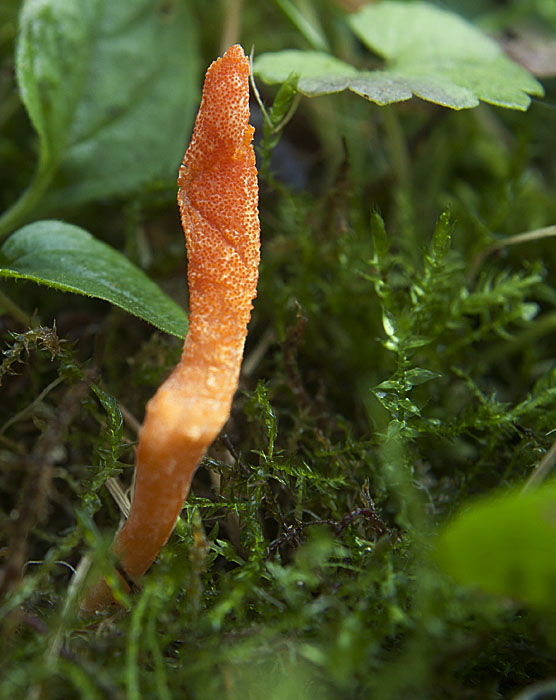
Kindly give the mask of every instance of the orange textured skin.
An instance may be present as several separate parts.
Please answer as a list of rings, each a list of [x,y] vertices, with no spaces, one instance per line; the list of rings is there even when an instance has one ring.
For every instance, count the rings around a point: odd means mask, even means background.
[[[260,255],[257,175],[252,139],[254,129],[249,124],[249,63],[240,45],[234,45],[208,68],[193,135],[179,172],[178,202],[186,239],[190,301],[189,328],[180,362],[148,403],[137,449],[135,485],[130,515],[115,541],[114,550],[128,576],[135,581],[148,569],[169,537],[188,493],[193,475],[207,448],[218,435],[229,416],[232,401],[237,387],[247,328],[256,291]],[[105,581],[91,589],[83,607],[89,611],[103,607],[114,600]]]

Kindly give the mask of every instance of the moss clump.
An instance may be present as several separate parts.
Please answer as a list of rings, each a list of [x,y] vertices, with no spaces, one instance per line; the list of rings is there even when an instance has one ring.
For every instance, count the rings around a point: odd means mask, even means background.
[[[384,110],[346,94],[299,103],[294,117],[280,132],[268,130],[262,148],[261,214],[263,247],[260,285],[247,343],[245,369],[230,421],[202,463],[175,533],[137,592],[121,599],[128,609],[93,620],[80,618],[77,606],[87,557],[90,575],[112,575],[111,538],[121,516],[114,494],[123,502],[132,477],[133,447],[145,404],[180,352],[180,343],[99,301],[66,295],[25,282],[6,282],[0,420],[0,501],[2,513],[0,628],[0,697],[89,698],[362,698],[385,699],[513,698],[524,688],[556,674],[555,607],[535,608],[520,600],[485,594],[449,579],[433,557],[437,533],[473,496],[524,484],[552,443],[556,416],[556,378],[554,358],[556,257],[547,233],[523,243],[510,237],[556,223],[553,116],[554,85],[547,80],[547,100],[518,115],[486,106],[455,113],[414,101]],[[68,210],[58,202],[51,214],[101,232],[115,247],[127,249],[168,290],[183,288],[183,248],[168,241],[178,219],[171,187],[165,180],[135,192],[124,207],[117,198]],[[244,22],[264,49],[301,41],[284,18],[269,8],[244,9]],[[30,152],[35,138],[18,105],[6,119],[0,149],[17,183],[26,181],[25,159],[15,160],[8,143]],[[345,39],[337,13],[323,9],[324,25],[334,44],[355,57],[359,48]],[[1,10],[13,31],[0,38],[3,67],[11,66],[17,2]],[[200,29],[199,65],[208,65],[217,51]],[[287,90],[273,113],[278,123],[289,110]],[[199,27],[207,26],[204,5],[191,13]],[[22,323],[34,313],[43,325]],[[262,32],[271,19],[279,33]],[[15,88],[0,81],[0,95]],[[3,188],[7,205],[13,190]],[[518,2],[506,6],[519,15]]]

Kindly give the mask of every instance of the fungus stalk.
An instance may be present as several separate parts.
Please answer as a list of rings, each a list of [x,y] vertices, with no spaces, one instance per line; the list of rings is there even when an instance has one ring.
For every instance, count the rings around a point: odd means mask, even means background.
[[[193,475],[207,449],[226,424],[238,382],[247,328],[256,291],[260,253],[257,174],[252,140],[254,129],[249,124],[249,63],[240,45],[234,45],[208,69],[192,138],[179,171],[178,202],[186,240],[190,305],[189,327],[180,362],[148,403],[136,453],[135,487],[129,517],[116,538],[113,548],[127,577],[135,582],[146,572],[171,534],[189,491]],[[83,607],[92,612],[114,601],[107,583],[102,580],[90,590]]]

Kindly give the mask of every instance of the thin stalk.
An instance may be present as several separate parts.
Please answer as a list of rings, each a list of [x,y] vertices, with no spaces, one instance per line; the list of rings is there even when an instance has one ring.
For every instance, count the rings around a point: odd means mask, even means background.
[[[399,118],[396,108],[391,105],[380,109],[383,116],[383,127],[387,138],[392,164],[392,168],[395,184],[393,202],[395,217],[402,234],[401,244],[409,257],[417,264],[418,248],[415,244],[415,232],[414,223],[415,217],[411,181],[411,161],[406,139]]]
[[[556,312],[548,312],[535,319],[535,323],[527,327],[522,331],[516,332],[511,339],[497,343],[490,348],[482,353],[481,362],[485,367],[491,364],[518,352],[524,348],[529,346],[539,338],[543,337],[554,331],[556,327]],[[457,348],[454,348],[453,352],[457,351],[463,346],[460,343]],[[464,342],[468,343],[469,338]]]
[[[490,254],[508,246],[524,243],[529,243],[534,241],[556,236],[556,225],[552,225],[547,227],[541,228],[507,237],[497,241],[487,247],[476,255],[471,265],[469,273],[469,277],[471,281],[475,278],[478,270],[482,265],[484,261]]]
[[[31,317],[9,297],[0,290],[0,307],[15,320],[20,322],[23,326],[29,327],[33,326]]]
[[[49,186],[55,173],[57,168],[56,164],[52,163],[44,168],[39,168],[36,174],[28,187],[12,205],[3,214],[0,218],[0,240],[4,239],[11,233],[29,220],[31,212],[42,198]]]
[[[383,117],[383,124],[386,134],[389,148],[392,160],[392,166],[397,183],[404,188],[409,187],[410,177],[410,158],[405,137],[395,107],[390,106],[386,106],[381,109],[381,113]]]
[[[275,0],[275,3],[303,36],[313,49],[321,51],[330,51],[328,42],[321,28],[317,26],[315,22],[316,18],[311,21],[301,12],[291,0]]]
[[[220,45],[220,52],[224,53],[230,46],[238,41],[240,35],[242,11],[243,11],[243,0],[227,0],[224,4],[224,19]]]

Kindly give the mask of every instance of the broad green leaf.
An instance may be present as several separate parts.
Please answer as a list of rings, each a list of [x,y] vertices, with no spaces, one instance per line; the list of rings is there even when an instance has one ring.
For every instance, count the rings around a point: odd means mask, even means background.
[[[504,107],[526,109],[531,101],[528,94],[543,95],[543,88],[527,71],[510,60],[495,42],[457,15],[424,2],[398,2],[386,1],[372,6],[368,5],[348,19],[351,28],[368,47],[386,59],[393,74],[403,76],[414,94],[428,100],[456,108],[475,106],[481,100]]]
[[[48,210],[100,198],[128,194],[156,178],[174,178],[190,132],[197,96],[196,34],[187,2],[160,3],[149,0],[127,0],[123,3],[106,0],[26,0],[21,13],[16,62],[17,76],[22,99],[38,134],[40,146],[39,169],[48,181],[55,180],[46,198],[45,206]],[[41,195],[48,185],[41,181]]]
[[[20,28],[16,56],[16,72],[21,98],[39,137],[41,162],[57,162],[69,136],[70,127],[85,80],[94,36],[88,29],[98,23],[100,0],[87,0],[82,3],[29,0],[23,4],[20,19]]]
[[[77,293],[105,300],[146,321],[172,335],[183,337],[187,328],[187,317],[184,311],[138,268],[120,253],[79,227],[55,220],[43,220],[26,226],[16,232],[5,242],[0,250],[0,276],[29,280],[65,291]]]
[[[436,543],[436,556],[448,573],[461,583],[474,584],[486,591],[507,596],[545,608],[556,610],[556,483],[551,483],[524,494],[511,492],[484,499],[468,507],[445,526]]]
[[[292,71],[299,75],[298,89],[308,97],[348,89],[380,105],[406,100],[414,95],[435,103],[456,109],[475,107],[480,100],[504,107],[525,110],[531,101],[529,95],[544,95],[543,88],[527,71],[508,59],[496,43],[457,15],[424,2],[399,2],[386,1],[367,5],[347,19],[350,27],[371,50],[385,59],[385,70],[361,71],[322,52],[306,51],[285,51],[260,55],[255,62],[255,71],[266,83],[283,82]]]
[[[298,76],[297,90],[310,97],[341,91],[351,86],[351,81],[356,80],[359,74],[356,68],[326,53],[315,51],[286,50],[278,52],[263,54],[257,57],[254,62],[254,71],[265,83],[284,83],[292,73]]]

